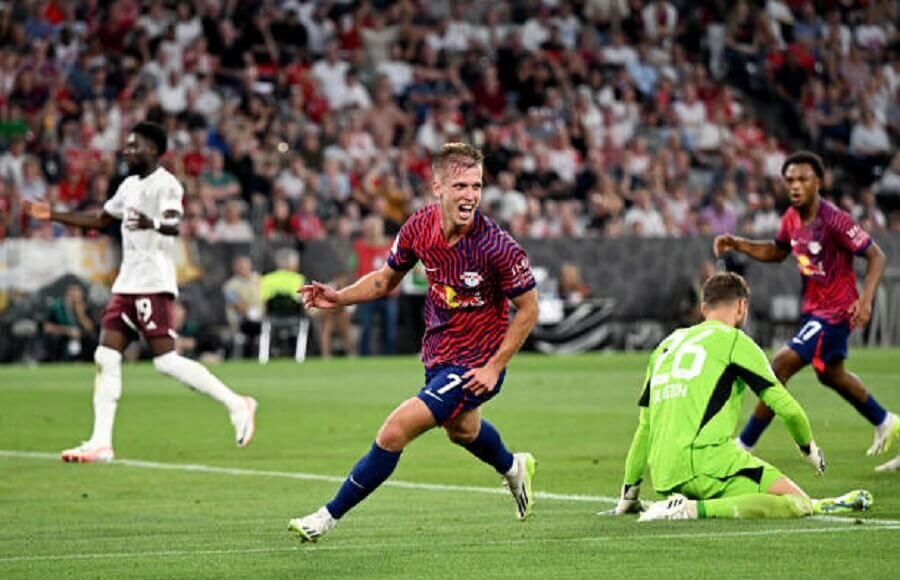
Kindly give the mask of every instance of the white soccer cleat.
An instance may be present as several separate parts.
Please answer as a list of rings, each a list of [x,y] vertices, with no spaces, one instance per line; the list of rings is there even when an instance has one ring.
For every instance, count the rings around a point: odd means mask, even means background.
[[[514,454],[514,464],[510,475],[504,476],[505,484],[515,500],[518,520],[525,520],[532,512],[534,501],[532,485],[536,469],[536,461],[531,453],[523,452]]]
[[[335,526],[337,522],[332,516],[326,507],[322,506],[318,511],[303,517],[292,519],[289,522],[288,530],[296,534],[301,540],[301,542],[315,542]]]
[[[659,520],[674,520],[697,519],[696,508],[692,508],[692,501],[681,494],[671,494],[666,500],[653,503],[649,508],[640,515],[638,521],[643,522]]]
[[[895,413],[890,413],[885,421],[880,425],[876,427],[872,446],[867,451],[867,455],[871,456],[885,452],[890,449],[894,441],[900,438],[900,419]]]
[[[243,406],[238,412],[231,415],[231,421],[235,429],[236,442],[237,446],[242,448],[247,447],[252,440],[255,433],[255,416],[258,404],[254,398],[247,396],[242,397]]]
[[[82,463],[107,463],[113,461],[114,457],[114,450],[109,446],[99,446],[89,442],[83,442],[80,446],[62,451],[61,458],[63,462]]]
[[[900,454],[896,458],[878,466],[874,470],[880,472],[891,471],[900,471]]]

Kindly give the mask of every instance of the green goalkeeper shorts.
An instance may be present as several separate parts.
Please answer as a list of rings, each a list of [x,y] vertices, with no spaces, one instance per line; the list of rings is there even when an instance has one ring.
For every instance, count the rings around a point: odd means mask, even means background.
[[[693,455],[694,477],[674,490],[692,499],[711,499],[761,493],[766,493],[775,481],[784,476],[780,470],[729,442],[723,445],[694,450]]]

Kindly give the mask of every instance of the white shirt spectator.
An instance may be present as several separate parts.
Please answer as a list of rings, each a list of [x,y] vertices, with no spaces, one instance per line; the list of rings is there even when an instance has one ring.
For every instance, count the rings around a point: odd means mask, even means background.
[[[649,41],[656,41],[666,34],[671,37],[677,28],[678,18],[678,13],[674,6],[668,2],[663,0],[660,0],[646,4],[642,10],[641,14],[643,22],[645,35]],[[662,10],[665,17],[664,22],[660,22],[659,10]]]
[[[882,27],[877,25],[861,24],[856,27],[855,32],[856,43],[862,48],[880,50],[886,46],[887,38],[885,31]]]
[[[554,24],[557,28],[559,32],[559,38],[563,45],[568,49],[573,49],[576,47],[581,24],[577,17],[570,13],[565,16],[558,16],[553,19]]]
[[[656,209],[652,207],[645,209],[635,205],[630,208],[625,212],[624,219],[625,226],[634,234],[641,237],[661,237],[667,234],[664,222],[660,213]]]
[[[850,138],[850,150],[854,153],[864,155],[869,155],[889,152],[891,147],[889,137],[886,131],[882,125],[873,122],[868,124],[858,123],[853,126]]]
[[[673,110],[689,142],[688,144],[691,148],[695,147],[700,138],[703,126],[706,121],[706,108],[702,101],[697,99],[690,103],[683,101],[677,101],[673,106]]]
[[[0,179],[9,179],[18,187],[22,186],[24,172],[23,168],[26,157],[24,153],[16,154],[13,151],[9,150],[0,156]]]
[[[750,227],[753,234],[759,236],[764,236],[773,234],[777,232],[780,226],[781,217],[775,209],[763,210],[755,213]]]
[[[172,210],[181,215],[182,209],[183,187],[174,176],[162,166],[144,178],[134,175],[127,178],[120,184],[114,196],[106,202],[103,208],[105,212],[122,221],[121,228],[123,255],[118,275],[111,292],[122,294],[164,293],[178,294],[174,257],[175,237],[161,234],[154,230],[133,230],[126,227],[126,219],[130,211],[137,210],[152,219],[162,219],[165,212]]]
[[[848,26],[841,24],[837,28],[837,33],[838,37],[836,40],[841,55],[845,56],[849,54],[853,36]],[[836,41],[830,37],[833,35],[833,26],[827,25],[822,28],[822,35],[826,44]]]
[[[173,114],[177,114],[186,110],[188,105],[188,97],[190,84],[185,78],[177,76],[177,73],[170,73],[157,89],[160,106],[168,113]]]
[[[345,84],[344,80],[347,71],[350,65],[342,60],[337,60],[332,63],[325,59],[316,62],[311,71],[313,76],[316,80],[320,89],[330,104],[341,101],[341,92],[344,92]]]
[[[203,33],[202,25],[200,19],[196,16],[187,20],[180,20],[175,26],[175,38],[181,47],[186,47]]]
[[[550,37],[550,33],[541,21],[535,18],[529,18],[521,28],[521,42],[523,47],[527,50],[533,52],[537,51],[544,42]]]
[[[305,176],[296,174],[289,167],[280,173],[276,181],[276,187],[282,190],[287,197],[294,200],[301,198],[306,189],[306,181]]]
[[[350,85],[344,84],[341,90],[336,93],[334,100],[329,99],[329,105],[332,110],[338,110],[355,107],[361,109],[368,109],[373,105],[368,91],[358,80],[354,80]]]
[[[200,84],[193,92],[194,95],[191,107],[192,110],[202,115],[213,124],[218,121],[220,111],[223,105],[223,100],[218,91],[214,90],[209,84],[204,82]]]
[[[613,65],[624,66],[637,60],[637,52],[631,47],[627,45],[616,46],[611,45],[603,49],[603,55],[605,62]]]
[[[255,236],[249,223],[245,220],[241,218],[236,221],[230,222],[220,219],[213,228],[212,235],[215,240],[222,242],[251,242]]]
[[[401,95],[412,82],[414,77],[414,69],[409,63],[399,60],[387,60],[379,64],[376,68],[377,74],[386,76],[389,80],[394,95]]]

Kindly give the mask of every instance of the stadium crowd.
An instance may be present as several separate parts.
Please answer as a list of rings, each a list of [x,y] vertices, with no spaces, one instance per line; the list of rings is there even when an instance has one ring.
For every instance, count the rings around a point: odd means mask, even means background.
[[[415,209],[430,201],[429,154],[447,140],[464,140],[482,147],[487,157],[483,207],[518,236],[677,236],[738,231],[761,236],[771,234],[786,203],[778,176],[786,151],[801,146],[817,150],[831,162],[825,192],[871,231],[900,229],[900,155],[895,154],[900,126],[900,51],[897,40],[898,3],[892,0],[710,0],[516,0],[436,2],[418,0],[250,1],[49,0],[0,2],[0,238],[83,235],[56,225],[32,223],[20,212],[22,199],[46,198],[62,208],[99,208],[126,171],[118,153],[130,126],[144,118],[159,120],[170,132],[166,164],[186,186],[184,235],[214,243],[258,239],[315,240],[336,231],[344,219],[357,233],[367,214],[382,216],[388,235]]]

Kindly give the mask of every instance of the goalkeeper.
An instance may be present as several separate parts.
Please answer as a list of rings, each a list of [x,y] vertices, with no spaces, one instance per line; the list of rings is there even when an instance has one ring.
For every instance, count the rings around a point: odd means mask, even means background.
[[[640,521],[709,518],[797,518],[820,513],[838,513],[866,510],[873,501],[870,493],[861,489],[836,498],[811,500],[804,491],[777,469],[738,447],[732,440],[748,387],[781,418],[804,456],[820,476],[825,470],[824,454],[816,447],[806,413],[776,378],[762,350],[740,328],[747,318],[750,290],[744,278],[732,273],[717,273],[703,285],[701,306],[705,322],[675,331],[656,348],[650,358],[640,404],[640,419],[627,458],[621,498],[614,511],[618,515],[642,511],[638,493],[645,468],[649,463],[654,490],[668,499],[654,503],[640,515]]]

